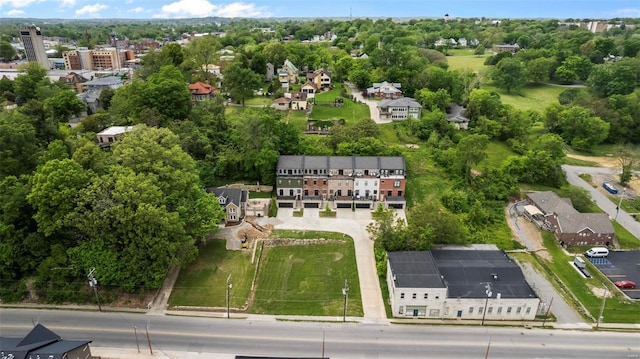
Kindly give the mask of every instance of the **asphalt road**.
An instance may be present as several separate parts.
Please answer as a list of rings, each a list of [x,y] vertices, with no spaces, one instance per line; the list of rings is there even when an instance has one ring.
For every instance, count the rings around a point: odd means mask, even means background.
[[[568,182],[573,185],[586,189],[591,195],[596,204],[612,218],[617,218],[617,222],[638,238],[640,238],[640,223],[635,221],[633,217],[629,215],[624,211],[620,209],[616,216],[617,209],[617,204],[615,204],[595,188],[578,176],[582,173],[593,174],[607,174],[618,173],[620,172],[609,168],[593,167],[575,166],[563,165],[562,167],[566,173]]]
[[[182,352],[181,357],[232,358],[234,354],[282,356],[321,356],[324,336],[325,357],[341,358],[484,358],[490,340],[489,358],[637,358],[640,354],[640,341],[637,333],[608,332],[592,332],[490,327],[354,324],[260,321],[141,315],[137,314],[13,309],[0,309],[0,336],[24,336],[32,326],[32,318],[68,339],[93,339],[92,347],[100,351],[100,347],[136,349],[133,325],[137,326],[141,349],[147,350],[143,329],[149,324],[149,334],[155,355],[165,355],[169,352]]]

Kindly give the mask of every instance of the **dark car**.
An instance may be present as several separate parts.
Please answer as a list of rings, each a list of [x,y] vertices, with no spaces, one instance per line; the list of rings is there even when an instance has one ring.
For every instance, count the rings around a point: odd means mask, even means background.
[[[625,289],[633,289],[636,287],[636,283],[632,281],[627,280],[624,280],[620,281],[616,281],[615,284],[617,287]]]

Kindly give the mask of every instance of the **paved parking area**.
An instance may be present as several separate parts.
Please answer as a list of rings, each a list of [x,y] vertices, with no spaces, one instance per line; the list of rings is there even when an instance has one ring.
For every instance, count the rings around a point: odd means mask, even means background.
[[[640,251],[635,251],[611,251],[607,258],[589,258],[590,262],[595,266],[609,279],[613,282],[621,280],[631,280],[640,285]],[[640,299],[640,286],[635,289],[624,289],[623,292],[632,299]]]

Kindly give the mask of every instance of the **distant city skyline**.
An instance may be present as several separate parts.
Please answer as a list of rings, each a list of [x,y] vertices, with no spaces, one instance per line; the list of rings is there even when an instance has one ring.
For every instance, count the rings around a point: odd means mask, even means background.
[[[351,14],[354,18],[373,17],[377,18],[398,17],[408,18],[415,17],[441,17],[448,13],[450,17],[529,18],[554,18],[558,19],[575,18],[606,19],[620,17],[635,18],[640,17],[640,0],[442,0],[438,1],[428,0],[328,0],[299,2],[280,0],[250,0],[226,1],[204,0],[0,0],[0,18],[55,18],[68,19],[115,18],[138,19],[165,18],[194,18],[215,16],[232,18],[239,17],[259,18],[304,17],[316,18],[331,17],[347,18]]]

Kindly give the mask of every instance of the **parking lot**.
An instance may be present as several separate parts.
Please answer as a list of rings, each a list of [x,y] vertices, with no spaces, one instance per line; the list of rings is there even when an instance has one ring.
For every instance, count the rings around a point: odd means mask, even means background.
[[[590,262],[596,266],[603,274],[613,282],[624,280],[630,280],[640,285],[640,251],[611,251],[606,258],[589,258]],[[623,292],[632,299],[640,299],[640,287],[636,287],[635,289],[624,289]]]

